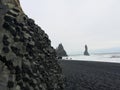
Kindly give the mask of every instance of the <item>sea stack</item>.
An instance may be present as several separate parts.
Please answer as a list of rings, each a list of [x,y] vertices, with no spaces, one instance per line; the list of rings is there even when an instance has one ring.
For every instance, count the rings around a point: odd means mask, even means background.
[[[0,90],[63,90],[63,86],[64,86],[63,82],[63,78],[62,71],[56,59],[56,55],[55,51],[51,45],[51,41],[49,40],[48,36],[39,26],[35,24],[34,20],[29,18],[27,15],[25,15],[20,5],[19,0],[0,0]],[[29,0],[28,3],[29,5]]]
[[[89,56],[87,44],[86,46],[85,44],[85,48],[84,55]]]
[[[59,57],[59,58],[64,56],[68,56],[62,44],[60,43],[58,47],[56,49],[57,57]]]

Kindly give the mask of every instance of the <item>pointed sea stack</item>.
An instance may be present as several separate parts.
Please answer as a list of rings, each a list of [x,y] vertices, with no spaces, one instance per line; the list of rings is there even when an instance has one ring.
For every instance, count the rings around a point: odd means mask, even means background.
[[[58,44],[60,45],[56,48],[57,57],[59,57],[68,56],[62,44]]]
[[[84,55],[89,56],[87,44],[86,46],[85,44],[85,48]]]
[[[63,82],[63,78],[62,71],[56,59],[56,55],[55,51],[52,46],[47,34],[37,25],[33,22],[35,21],[31,19],[26,15],[25,15],[20,5],[19,0],[0,0],[0,90],[63,90],[63,86],[64,86]]]

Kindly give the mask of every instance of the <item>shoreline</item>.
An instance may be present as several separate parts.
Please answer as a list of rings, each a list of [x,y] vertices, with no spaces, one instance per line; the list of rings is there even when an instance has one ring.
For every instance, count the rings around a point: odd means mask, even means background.
[[[111,62],[105,61],[100,61],[88,60],[81,60],[75,59],[77,60],[71,59],[60,59],[59,61],[58,59],[58,63],[60,61],[74,61],[78,62],[76,61],[81,62],[91,62],[95,63],[93,62],[100,63],[109,63],[116,64],[120,64],[120,62],[118,62],[112,61],[114,62],[110,61]]]

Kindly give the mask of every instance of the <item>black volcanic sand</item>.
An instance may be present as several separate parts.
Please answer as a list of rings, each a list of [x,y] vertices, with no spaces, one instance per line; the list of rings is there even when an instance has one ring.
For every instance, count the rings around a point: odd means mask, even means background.
[[[111,63],[101,62],[85,61],[66,60],[59,60],[60,66],[61,66],[63,70],[63,74],[64,74],[66,78],[65,79],[66,83],[65,90],[120,90],[120,64],[118,63]]]

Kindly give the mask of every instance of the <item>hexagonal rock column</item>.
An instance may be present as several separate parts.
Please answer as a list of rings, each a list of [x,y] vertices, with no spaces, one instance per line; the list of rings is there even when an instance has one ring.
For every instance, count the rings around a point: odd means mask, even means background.
[[[51,47],[51,43],[47,35],[40,27],[35,24],[33,20],[27,17],[22,10],[20,6],[19,0],[0,0],[0,89],[3,90],[63,90],[63,80],[62,71],[56,60],[56,55],[55,50]]]

